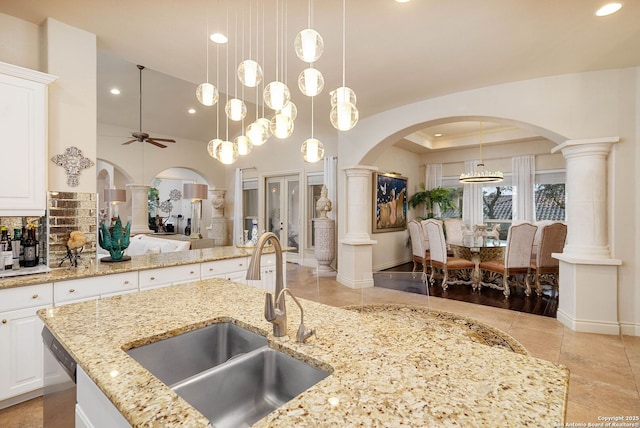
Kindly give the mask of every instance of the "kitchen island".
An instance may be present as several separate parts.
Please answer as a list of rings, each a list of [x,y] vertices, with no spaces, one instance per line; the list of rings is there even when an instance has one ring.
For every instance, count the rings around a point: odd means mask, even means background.
[[[125,350],[218,322],[229,321],[268,337],[269,346],[331,372],[329,376],[259,421],[254,426],[466,426],[551,426],[564,422],[569,373],[567,369],[546,361],[472,342],[437,336],[414,324],[404,324],[391,320],[383,326],[370,323],[364,314],[303,300],[306,327],[318,329],[318,337],[301,344],[289,339],[276,339],[271,334],[271,326],[263,317],[264,291],[222,279],[211,279],[42,310],[38,314],[91,379],[132,426],[171,426],[206,427],[209,423],[206,418],[126,354]],[[299,322],[298,308],[289,300],[288,336],[293,339]]]

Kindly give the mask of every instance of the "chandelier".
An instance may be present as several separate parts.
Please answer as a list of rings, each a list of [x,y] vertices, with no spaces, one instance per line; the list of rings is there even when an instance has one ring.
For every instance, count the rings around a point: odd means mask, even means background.
[[[501,182],[503,179],[503,173],[500,171],[487,171],[482,159],[482,147],[483,127],[483,123],[480,121],[480,160],[475,171],[463,172],[460,176],[459,181],[462,183],[488,183]]]

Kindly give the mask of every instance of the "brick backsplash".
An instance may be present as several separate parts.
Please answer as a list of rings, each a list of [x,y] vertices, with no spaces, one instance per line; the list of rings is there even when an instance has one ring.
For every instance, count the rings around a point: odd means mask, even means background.
[[[79,264],[86,264],[96,257],[97,235],[97,193],[85,193],[60,192],[49,194],[47,211],[49,228],[49,266],[53,268],[58,266],[66,254],[66,244],[72,231],[82,231],[87,237],[87,242],[82,251]],[[62,267],[69,266],[69,261],[65,260]]]

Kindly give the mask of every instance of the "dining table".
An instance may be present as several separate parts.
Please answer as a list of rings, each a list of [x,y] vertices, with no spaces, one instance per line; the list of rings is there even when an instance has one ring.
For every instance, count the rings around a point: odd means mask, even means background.
[[[506,244],[501,241],[488,240],[484,239],[470,245],[466,245],[461,243],[457,244],[450,244],[451,251],[453,252],[454,257],[457,257],[472,261],[474,264],[474,269],[471,276],[473,290],[479,289],[482,277],[479,266],[481,262],[492,260],[503,260]]]

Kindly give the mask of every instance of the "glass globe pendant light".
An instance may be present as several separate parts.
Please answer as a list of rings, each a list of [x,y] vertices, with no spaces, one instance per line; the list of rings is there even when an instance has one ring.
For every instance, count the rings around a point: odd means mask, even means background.
[[[224,141],[218,138],[217,138],[209,141],[207,148],[208,154],[213,158],[219,160],[217,157],[217,152],[216,152],[218,145]]]
[[[238,154],[239,156],[243,156],[247,155],[252,151],[253,145],[247,136],[241,135],[234,139],[234,144],[237,148]]]
[[[341,131],[347,131],[353,128],[357,124],[359,117],[359,113],[357,108],[354,104],[347,102],[339,102],[331,108],[330,115],[330,122],[335,128]]]
[[[268,107],[272,109],[277,111],[282,109],[290,100],[291,96],[288,87],[283,83],[279,81],[273,81],[266,86],[264,90],[263,97],[264,101]]]
[[[206,106],[212,106],[216,104],[218,100],[218,91],[216,87],[212,84],[207,82],[199,85],[196,90],[196,97],[198,101],[202,104]]]
[[[280,114],[284,114],[290,117],[294,122],[297,117],[297,108],[293,101],[291,101],[285,105],[283,109],[280,110],[276,113]]]
[[[324,49],[324,44],[322,36],[317,31],[310,28],[308,28],[299,32],[296,36],[294,42],[294,47],[296,54],[302,61],[310,63],[315,62],[321,57]]]
[[[350,88],[343,86],[330,92],[330,98],[332,107],[336,105],[340,102],[345,103],[350,103],[356,106],[356,96],[354,91]]]
[[[224,141],[216,147],[216,156],[219,161],[224,164],[228,165],[233,163],[237,160],[239,155],[237,146],[233,142],[229,141]]]
[[[243,100],[236,98],[232,98],[226,103],[225,110],[227,116],[230,120],[235,121],[240,121],[245,118],[247,113],[247,109],[246,105]]]
[[[345,53],[346,37],[345,25],[346,19],[346,0],[343,0],[343,20],[342,24],[343,38],[342,53],[343,57],[342,76],[342,86],[331,92],[331,102],[330,121],[335,128],[341,131],[347,131],[351,129],[357,124],[359,117],[359,113],[356,104],[356,96],[354,92],[345,85],[346,65]]]
[[[269,123],[269,127],[265,128],[264,124],[256,120],[247,127],[246,134],[250,141],[253,146],[261,146],[267,141],[270,136],[270,121]]]
[[[256,61],[252,60],[244,60],[239,64],[237,72],[238,77],[240,81],[244,86],[251,87],[255,87],[259,85],[263,78],[263,73],[262,68]]]
[[[314,97],[311,97],[311,138],[305,140],[302,145],[301,150],[302,155],[305,162],[314,163],[322,159],[324,155],[324,147],[322,143],[318,139],[314,138]]]
[[[317,95],[321,93],[324,87],[324,79],[322,73],[318,70],[312,67],[309,67],[301,72],[298,79],[298,86],[300,90],[304,95],[312,97]]]
[[[272,133],[276,138],[281,139],[285,139],[292,135],[294,128],[294,121],[288,116],[284,114],[275,114],[271,121],[271,129]]]
[[[309,138],[302,143],[301,150],[303,157],[304,161],[310,163],[314,163],[322,159],[324,155],[324,148],[322,142],[314,138]]]

